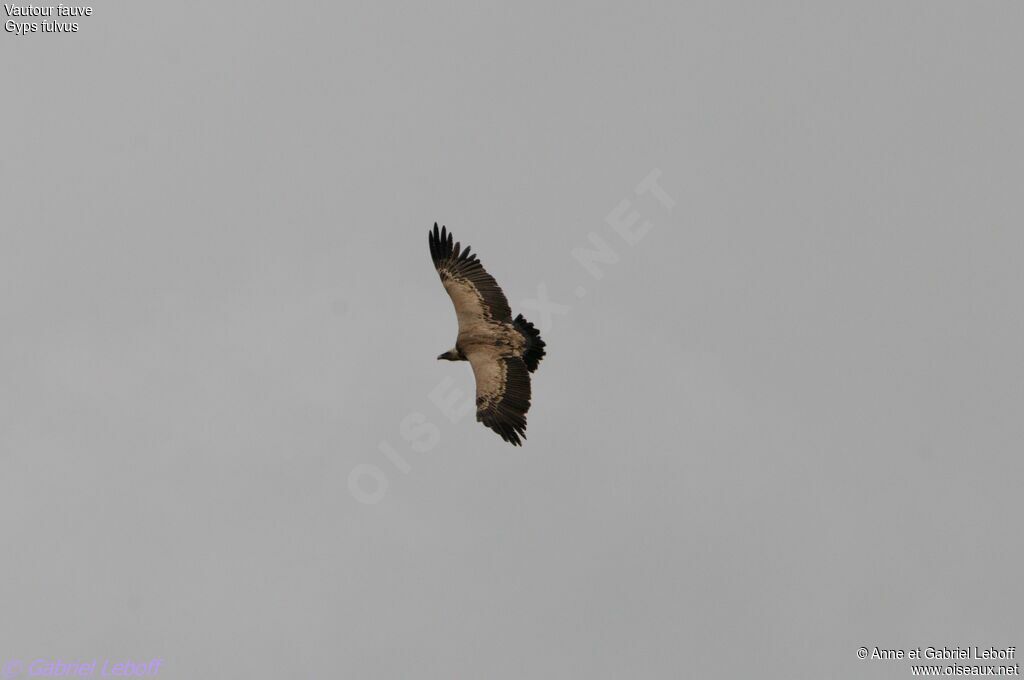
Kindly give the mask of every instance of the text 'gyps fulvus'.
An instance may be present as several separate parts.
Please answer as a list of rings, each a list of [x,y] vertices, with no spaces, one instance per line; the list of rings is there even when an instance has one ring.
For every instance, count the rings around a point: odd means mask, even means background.
[[[545,354],[545,344],[532,324],[519,315],[513,320],[508,302],[500,287],[467,247],[464,251],[443,226],[439,231],[436,222],[427,239],[434,265],[446,290],[454,303],[458,322],[458,336],[454,347],[437,358],[453,361],[469,361],[475,377],[477,420],[495,431],[506,441],[518,446],[525,437],[526,414],[530,406],[531,390],[529,373],[534,371]]]

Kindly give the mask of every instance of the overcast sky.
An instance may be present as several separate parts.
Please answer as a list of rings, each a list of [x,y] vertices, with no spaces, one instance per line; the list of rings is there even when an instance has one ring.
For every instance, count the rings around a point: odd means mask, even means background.
[[[427,3],[391,5],[99,1],[74,34],[0,34],[3,148],[0,159],[0,538],[8,551],[0,571],[0,660],[163,659],[159,678],[908,678],[910,661],[857,660],[858,647],[1024,646],[1020,483],[1024,429],[1021,40],[1024,10],[1018,3]],[[455,341],[455,314],[430,262],[426,231],[437,220],[474,248],[518,311],[540,326],[549,352],[535,375],[526,446],[517,450],[456,409],[473,388],[470,366],[434,360]]]

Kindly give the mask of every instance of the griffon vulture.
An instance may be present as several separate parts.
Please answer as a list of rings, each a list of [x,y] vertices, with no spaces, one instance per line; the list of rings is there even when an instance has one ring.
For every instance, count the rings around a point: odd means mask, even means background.
[[[531,390],[529,373],[534,371],[545,354],[545,343],[534,326],[520,315],[512,319],[509,304],[500,287],[467,247],[462,251],[460,243],[453,243],[453,235],[435,223],[428,237],[431,257],[442,282],[454,305],[458,322],[458,334],[454,348],[438,356],[438,360],[469,361],[475,377],[477,420],[496,432],[506,441],[518,447],[525,438],[526,414],[530,406]]]

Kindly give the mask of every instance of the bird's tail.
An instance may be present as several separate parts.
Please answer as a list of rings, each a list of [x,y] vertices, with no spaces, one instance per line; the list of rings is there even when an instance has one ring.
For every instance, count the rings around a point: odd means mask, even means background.
[[[531,373],[535,371],[540,361],[545,355],[545,349],[546,343],[541,339],[539,331],[535,328],[533,324],[525,319],[520,313],[514,320],[514,327],[522,334],[526,341],[526,344],[522,358],[528,369]]]

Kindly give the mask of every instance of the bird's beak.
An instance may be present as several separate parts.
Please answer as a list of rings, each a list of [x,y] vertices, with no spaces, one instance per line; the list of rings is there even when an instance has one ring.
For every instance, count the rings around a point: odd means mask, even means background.
[[[437,357],[437,360],[443,360],[446,358],[445,354],[442,354]]]

